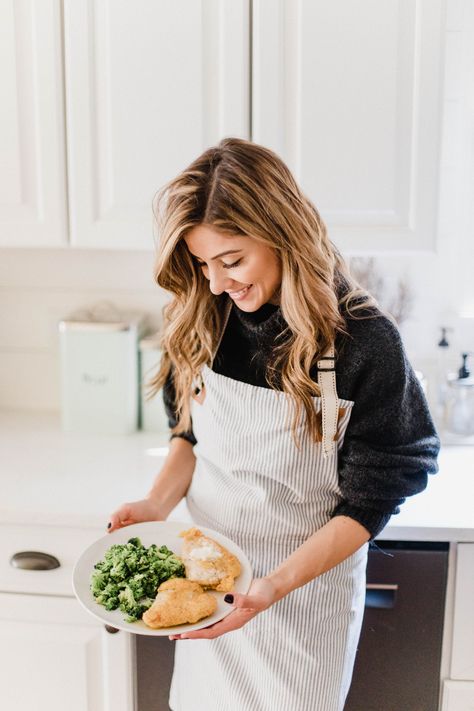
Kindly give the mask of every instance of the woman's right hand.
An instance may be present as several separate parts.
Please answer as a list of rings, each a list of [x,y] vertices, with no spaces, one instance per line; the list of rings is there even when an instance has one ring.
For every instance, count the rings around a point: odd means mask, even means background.
[[[163,520],[159,508],[159,503],[150,497],[140,500],[123,504],[110,515],[109,521],[108,532],[110,533],[115,530],[119,529],[132,524],[149,521]]]

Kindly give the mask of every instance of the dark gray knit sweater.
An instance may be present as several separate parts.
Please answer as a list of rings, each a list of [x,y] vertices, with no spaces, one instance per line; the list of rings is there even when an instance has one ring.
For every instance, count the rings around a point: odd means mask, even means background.
[[[331,515],[346,515],[358,521],[370,532],[370,541],[377,536],[407,497],[422,491],[427,486],[427,476],[438,471],[437,460],[440,444],[424,394],[409,362],[398,330],[394,324],[377,310],[363,312],[377,317],[360,320],[345,315],[349,337],[339,334],[336,339],[336,384],[339,398],[355,401],[338,460],[339,483],[343,498]],[[268,387],[264,374],[276,336],[287,327],[278,305],[265,304],[253,313],[242,312],[234,303],[225,333],[213,364],[213,370],[225,376],[257,386]],[[170,427],[176,425],[174,388],[171,376],[162,391]],[[182,436],[195,445],[196,440],[191,430]],[[315,371],[310,374],[316,380],[317,376]]]

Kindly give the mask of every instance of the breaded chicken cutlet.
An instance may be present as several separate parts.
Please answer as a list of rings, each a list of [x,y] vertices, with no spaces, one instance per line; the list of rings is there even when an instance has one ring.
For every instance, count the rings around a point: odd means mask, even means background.
[[[214,589],[221,592],[227,592],[233,589],[235,578],[241,574],[241,565],[238,558],[214,540],[206,536],[197,528],[193,527],[179,534],[184,540],[180,556],[185,568],[187,579],[199,583],[202,587]]]
[[[212,594],[206,593],[198,583],[182,578],[170,578],[159,586],[156,598],[150,608],[143,614],[142,618],[146,625],[155,629],[188,623],[192,624],[214,613],[217,607],[217,600]]]

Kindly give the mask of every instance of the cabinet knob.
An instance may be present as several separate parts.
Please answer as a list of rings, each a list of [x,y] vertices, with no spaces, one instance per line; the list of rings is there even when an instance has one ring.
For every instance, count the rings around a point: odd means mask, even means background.
[[[104,626],[107,632],[111,634],[114,634],[120,631],[120,630],[110,625],[106,624]]]
[[[60,561],[54,556],[47,553],[36,551],[21,551],[16,553],[11,557],[10,562],[11,565],[16,568],[26,570],[51,570],[60,567]]]

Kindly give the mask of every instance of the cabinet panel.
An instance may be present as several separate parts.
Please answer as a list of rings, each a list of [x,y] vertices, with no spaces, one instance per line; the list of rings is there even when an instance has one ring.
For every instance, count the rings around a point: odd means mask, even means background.
[[[385,0],[363,0],[359,2],[312,0],[291,1],[255,0],[253,36],[253,140],[273,148],[284,158],[328,225],[331,236],[339,247],[349,252],[417,249],[434,250],[436,238],[441,126],[441,97],[444,52],[445,0]]]
[[[441,711],[474,711],[474,682],[460,682],[446,681],[443,686],[443,694]]]
[[[57,526],[32,526],[8,524],[0,524],[0,591],[5,592],[31,593],[45,595],[58,595],[73,596],[72,583],[72,573],[76,561],[85,549],[104,534],[105,530]],[[61,566],[50,570],[27,570],[13,567],[10,562],[13,555],[25,551],[36,551],[54,556]]]
[[[172,3],[162,0],[82,2],[65,0],[65,50],[71,241],[74,246],[153,249],[152,200],[157,190],[209,146],[225,135],[248,137],[249,85],[248,0],[177,0]]]
[[[454,618],[453,631],[453,646],[451,662],[451,675],[452,679],[474,680],[474,617],[473,613],[474,597],[474,544],[466,543],[459,543],[457,551],[457,568],[455,588]]]
[[[135,707],[133,675],[134,659],[132,636],[124,633],[109,634],[101,623],[97,622],[80,607],[76,600],[58,597],[0,594],[0,682],[2,690],[2,707],[19,711],[35,709],[54,711],[131,711]]]
[[[2,112],[0,138],[0,151],[2,158],[2,169],[0,173],[0,246],[55,246],[67,243],[66,189],[65,162],[60,0],[45,0],[39,3],[34,0],[12,0],[0,4],[0,79]]]

